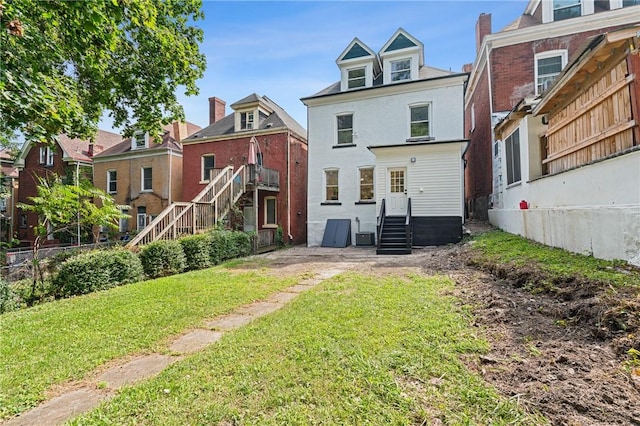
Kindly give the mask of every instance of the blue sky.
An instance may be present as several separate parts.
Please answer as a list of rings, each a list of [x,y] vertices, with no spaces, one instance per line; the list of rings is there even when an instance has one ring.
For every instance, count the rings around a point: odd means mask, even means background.
[[[425,64],[436,67],[460,72],[463,64],[473,62],[475,55],[475,24],[480,13],[492,13],[492,32],[498,31],[521,15],[527,4],[527,0],[492,1],[275,1],[203,1],[204,19],[196,24],[205,31],[201,51],[207,56],[207,70],[198,84],[200,95],[190,97],[178,96],[185,109],[186,120],[204,127],[208,125],[208,97],[216,96],[227,102],[227,114],[231,112],[230,105],[253,92],[270,97],[306,128],[306,108],[299,98],[311,95],[339,80],[339,71],[334,61],[356,36],[376,53],[400,26],[425,44]]]

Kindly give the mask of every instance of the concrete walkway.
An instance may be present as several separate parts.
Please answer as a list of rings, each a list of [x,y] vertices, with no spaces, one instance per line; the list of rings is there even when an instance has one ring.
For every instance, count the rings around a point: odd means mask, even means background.
[[[134,384],[153,377],[175,362],[182,360],[185,356],[201,350],[216,342],[227,332],[243,326],[256,319],[276,311],[292,300],[299,294],[314,287],[321,282],[354,267],[356,263],[338,262],[293,286],[271,296],[268,299],[243,306],[230,314],[203,321],[204,327],[189,331],[175,338],[169,346],[170,355],[156,353],[140,356],[121,362],[99,374],[86,385],[66,392],[42,403],[37,407],[3,423],[7,426],[58,425],[95,408],[102,402],[114,396],[121,387]]]

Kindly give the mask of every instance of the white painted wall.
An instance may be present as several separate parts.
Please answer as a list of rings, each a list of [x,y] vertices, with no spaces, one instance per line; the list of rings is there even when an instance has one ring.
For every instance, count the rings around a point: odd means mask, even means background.
[[[511,188],[507,188],[504,193],[504,209],[494,209],[489,211],[490,222],[504,230],[549,245],[606,259],[622,259],[640,266],[640,150],[556,175],[543,178]],[[518,203],[523,199],[529,202],[529,210],[519,210]]]
[[[376,232],[376,205],[356,205],[359,189],[358,169],[363,166],[376,165],[376,157],[366,147],[380,145],[408,144],[410,114],[409,105],[427,102],[431,104],[431,133],[437,141],[462,139],[464,134],[463,117],[463,77],[404,84],[398,84],[323,98],[308,100],[308,170],[308,246],[320,246],[327,219],[348,218],[352,220],[352,241],[355,245],[356,217],[360,220],[360,232]],[[353,112],[354,140],[356,146],[333,148],[337,143],[336,115],[347,112]],[[322,205],[324,198],[324,171],[328,168],[339,168],[339,191],[340,205]]]

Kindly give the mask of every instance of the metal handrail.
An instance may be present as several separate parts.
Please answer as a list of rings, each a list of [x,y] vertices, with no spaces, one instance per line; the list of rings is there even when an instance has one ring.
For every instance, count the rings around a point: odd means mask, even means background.
[[[382,199],[380,210],[380,213],[378,218],[377,229],[377,245],[376,243],[377,248],[380,248],[380,244],[382,233],[384,222],[386,215],[385,199]]]
[[[407,248],[410,249],[412,248],[412,219],[411,198],[408,198],[407,205],[407,214],[405,220],[405,233],[407,244]]]

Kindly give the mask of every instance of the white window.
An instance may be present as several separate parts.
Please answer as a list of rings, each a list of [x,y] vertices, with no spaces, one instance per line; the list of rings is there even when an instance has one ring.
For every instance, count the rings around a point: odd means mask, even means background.
[[[117,193],[117,174],[116,170],[108,170],[107,173],[107,189],[108,193],[113,194]]]
[[[48,166],[53,166],[54,160],[54,151],[51,147],[45,146],[41,146],[40,149],[40,159],[39,163]]]
[[[357,68],[351,69],[347,71],[348,75],[348,89],[363,87],[365,86],[365,67],[360,67],[362,68]]]
[[[550,87],[565,66],[567,61],[567,50],[556,50],[554,51],[544,52],[535,55],[535,62],[536,94],[540,94]]]
[[[395,61],[391,61],[391,81],[398,81],[407,80],[411,79],[411,58],[404,59]]]
[[[143,167],[141,170],[141,191],[152,191],[152,168],[150,167]]]
[[[337,144],[353,144],[353,114],[344,114],[337,116]]]
[[[208,182],[211,180],[213,172],[215,165],[215,158],[213,154],[206,154],[201,157],[201,182]]]
[[[557,21],[581,16],[582,10],[581,0],[553,0],[553,20]]]
[[[241,130],[249,130],[254,128],[254,113],[255,112],[252,111],[248,112],[242,112],[240,115],[241,126]]]
[[[277,202],[276,197],[271,196],[269,197],[265,197],[264,202],[265,202],[264,215],[264,227],[270,227],[277,226]]]
[[[148,147],[148,133],[146,133],[142,131],[136,131],[132,136],[132,149],[143,149]]]
[[[508,185],[522,181],[521,180],[521,171],[520,152],[519,129],[518,129],[505,140],[505,144],[507,173],[507,183]]]
[[[416,106],[410,106],[410,138],[425,137],[429,136],[430,129],[429,116],[429,105],[420,105]]]
[[[137,209],[137,229],[140,230],[144,229],[146,227],[147,221],[146,211],[146,207],[140,205]]]
[[[370,201],[374,200],[374,167],[367,167],[365,168],[360,168],[359,171],[360,182],[359,183],[359,201]]]
[[[332,169],[328,170],[325,170],[325,201],[330,202],[334,202],[339,200],[338,171],[337,169]]]

